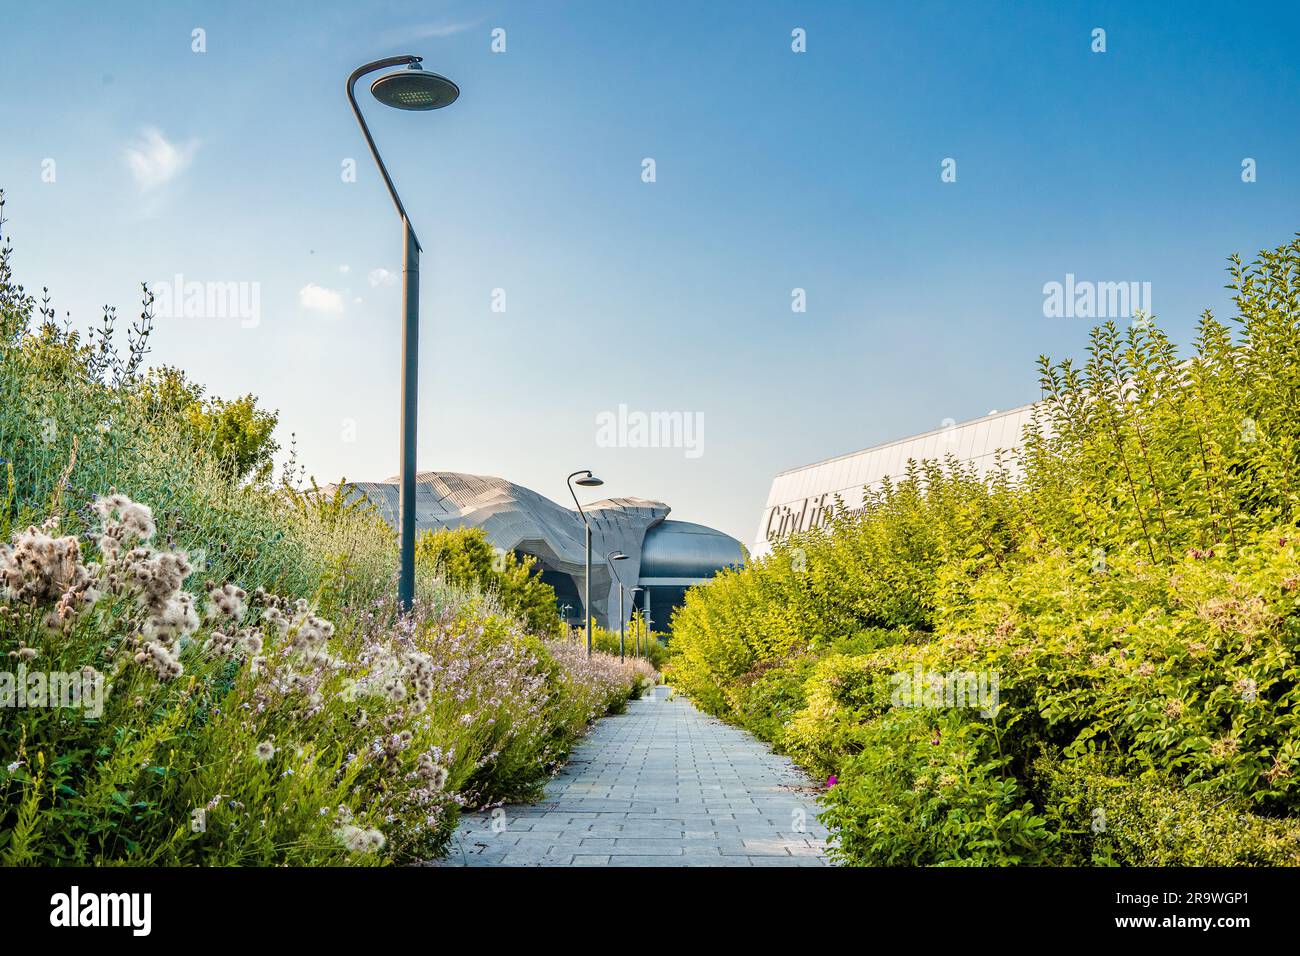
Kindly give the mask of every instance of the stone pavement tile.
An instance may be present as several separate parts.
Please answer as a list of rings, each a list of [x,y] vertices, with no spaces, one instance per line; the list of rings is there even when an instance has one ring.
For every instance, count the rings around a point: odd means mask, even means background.
[[[539,818],[533,821],[530,828],[530,832],[534,833],[562,831],[569,828],[571,824],[568,818],[562,815],[558,815],[553,817],[547,817]]]
[[[680,858],[675,858],[663,856],[619,856],[611,855],[607,864],[612,867],[666,867],[683,865]]]
[[[683,856],[700,857],[708,857],[718,859],[722,856],[720,848],[716,845],[702,844],[685,844],[682,848]]]
[[[745,849],[757,853],[780,852],[789,853],[790,845],[785,841],[774,839],[761,839],[743,838],[741,842]]]
[[[636,829],[652,833],[661,832],[680,833],[686,829],[686,824],[680,820],[670,816],[644,815],[629,814],[622,823],[625,830]]]
[[[548,849],[542,852],[520,850],[516,848],[507,853],[502,859],[502,865],[511,866],[566,865],[572,862],[575,855],[572,851],[566,851],[562,849]]]
[[[752,866],[783,867],[823,867],[829,865],[826,860],[820,857],[794,857],[786,858],[775,856],[752,856],[743,858]]]
[[[585,835],[591,837],[615,837],[623,834],[623,828],[621,824],[612,822],[608,823],[602,823],[592,824],[581,831]]]
[[[774,856],[786,859],[793,859],[792,855],[783,847],[769,848],[747,846],[737,840],[735,843],[722,843],[719,847],[722,856]]]
[[[817,821],[816,791],[793,765],[747,734],[704,715],[682,698],[668,703],[661,694],[632,703],[626,714],[601,720],[550,784],[538,804],[505,808],[506,830],[497,834],[490,813],[466,814],[445,858],[435,865],[612,866],[825,866],[825,829]]]
[[[795,844],[790,844],[786,846],[788,851],[792,856],[801,857],[813,857],[822,858],[825,854],[824,846],[814,846]]]
[[[652,854],[657,855],[683,855],[683,845],[680,839],[670,839],[620,838],[615,841],[615,853],[626,855]]]

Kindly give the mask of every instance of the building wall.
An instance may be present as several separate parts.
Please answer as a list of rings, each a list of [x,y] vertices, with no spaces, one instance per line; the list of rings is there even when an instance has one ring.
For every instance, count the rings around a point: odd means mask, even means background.
[[[951,455],[964,463],[973,464],[983,475],[995,469],[999,450],[1003,452],[1003,460],[1014,473],[1018,466],[1016,453],[1021,446],[1024,429],[1030,423],[1035,405],[1031,404],[912,436],[780,473],[773,481],[755,539],[752,555],[757,558],[770,550],[770,541],[783,539],[793,533],[822,526],[829,518],[838,496],[849,509],[861,508],[866,488],[879,488],[884,477],[897,478],[905,473],[908,461],[942,460]]]

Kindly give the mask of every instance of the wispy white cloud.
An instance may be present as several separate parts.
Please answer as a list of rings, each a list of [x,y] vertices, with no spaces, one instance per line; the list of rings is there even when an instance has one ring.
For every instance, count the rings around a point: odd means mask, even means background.
[[[483,22],[482,17],[474,20],[464,21],[440,20],[387,31],[383,36],[384,42],[391,45],[406,41],[450,37],[471,30]]]
[[[344,300],[342,295],[334,290],[314,284],[309,283],[299,291],[298,296],[300,306],[310,311],[332,315],[341,315],[344,311]]]
[[[128,168],[140,189],[144,191],[152,191],[175,179],[189,167],[198,149],[198,142],[193,140],[180,144],[169,141],[161,131],[153,127],[146,127],[141,132],[139,139],[125,148],[123,155]]]
[[[384,268],[378,268],[371,270],[368,274],[368,278],[369,284],[373,287],[390,286],[396,283],[397,279],[397,274]]]

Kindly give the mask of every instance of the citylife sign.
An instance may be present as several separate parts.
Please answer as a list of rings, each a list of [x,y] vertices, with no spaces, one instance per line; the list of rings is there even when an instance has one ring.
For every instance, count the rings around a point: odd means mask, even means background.
[[[774,506],[768,512],[764,528],[764,537],[770,542],[781,540],[795,533],[812,530],[826,525],[835,512],[837,493],[828,492],[798,501]],[[861,512],[860,508],[846,509],[851,513]]]

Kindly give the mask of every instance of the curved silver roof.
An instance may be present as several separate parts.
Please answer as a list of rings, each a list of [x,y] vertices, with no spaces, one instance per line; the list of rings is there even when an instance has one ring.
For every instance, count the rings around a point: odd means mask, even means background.
[[[535,555],[544,569],[569,575],[581,595],[585,564],[585,534],[579,514],[529,489],[498,477],[449,472],[419,472],[416,481],[416,523],[419,530],[468,526],[482,528],[493,547]],[[592,527],[592,612],[600,624],[610,627],[611,611],[619,607],[617,584],[604,555],[621,550],[629,558],[616,564],[625,587],[670,583],[659,579],[672,578],[675,583],[704,581],[720,568],[743,561],[740,543],[727,535],[698,524],[665,520],[671,509],[661,502],[637,498],[611,498],[583,505]],[[396,526],[399,507],[399,478],[378,482],[347,482],[350,497],[367,497],[390,524]],[[338,486],[330,485],[321,490],[331,495]],[[650,569],[642,564],[652,558]]]

